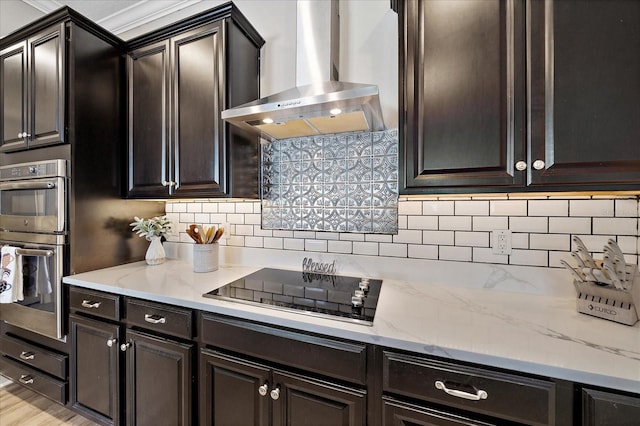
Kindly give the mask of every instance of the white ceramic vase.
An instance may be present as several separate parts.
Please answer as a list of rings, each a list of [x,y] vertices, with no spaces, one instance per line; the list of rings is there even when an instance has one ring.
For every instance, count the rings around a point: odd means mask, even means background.
[[[145,258],[147,265],[157,265],[163,263],[166,259],[166,254],[163,246],[160,237],[152,237],[151,242],[146,252]]]

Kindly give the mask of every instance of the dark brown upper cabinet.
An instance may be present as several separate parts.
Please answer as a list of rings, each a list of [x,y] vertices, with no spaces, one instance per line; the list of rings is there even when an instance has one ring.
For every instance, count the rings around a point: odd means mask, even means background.
[[[219,117],[222,110],[259,98],[259,70],[260,48],[265,42],[233,4],[229,3],[130,41],[127,63],[128,83],[128,198],[220,197],[237,197],[258,198],[259,139],[229,126]]]
[[[640,2],[622,0],[602,1],[473,0],[461,2],[403,0],[398,2],[400,46],[400,121],[402,194],[439,193],[631,189],[640,182],[640,89]]]
[[[65,142],[64,124],[65,114],[64,107],[65,93],[66,51],[65,24],[55,24],[39,33],[0,50],[0,74],[2,83],[0,87],[0,102],[2,137],[0,144],[0,151],[8,152]]]

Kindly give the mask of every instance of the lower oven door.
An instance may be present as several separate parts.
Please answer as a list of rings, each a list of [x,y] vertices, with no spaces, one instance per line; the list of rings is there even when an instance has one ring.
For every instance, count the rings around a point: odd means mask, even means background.
[[[16,260],[21,264],[23,285],[22,300],[11,303],[0,303],[0,319],[16,326],[53,338],[60,340],[64,338],[64,325],[62,295],[62,279],[64,265],[63,261],[65,252],[64,237],[59,235],[43,234],[33,234],[9,232],[0,232],[0,245],[16,247]],[[6,282],[8,274],[3,273],[0,285],[6,289],[8,285],[15,284]]]

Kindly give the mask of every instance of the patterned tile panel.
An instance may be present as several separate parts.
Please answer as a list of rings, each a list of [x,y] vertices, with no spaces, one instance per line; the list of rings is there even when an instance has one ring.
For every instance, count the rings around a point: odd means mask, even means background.
[[[319,231],[396,234],[398,227],[397,215],[398,197],[398,133],[396,129],[377,132],[361,132],[298,138],[277,141],[262,144],[262,228]]]

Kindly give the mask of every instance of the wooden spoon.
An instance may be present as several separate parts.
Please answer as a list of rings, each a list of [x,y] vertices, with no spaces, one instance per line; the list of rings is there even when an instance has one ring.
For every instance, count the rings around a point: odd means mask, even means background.
[[[200,243],[199,242],[197,235],[193,233],[193,232],[189,227],[188,229],[187,227],[186,232],[196,243]]]
[[[198,225],[192,223],[189,227],[193,235],[192,237],[196,242],[198,244],[202,244],[204,243],[201,229]]]
[[[213,238],[212,243],[214,243],[218,241],[222,236],[224,232],[224,228],[223,227],[219,227],[215,233]]]

